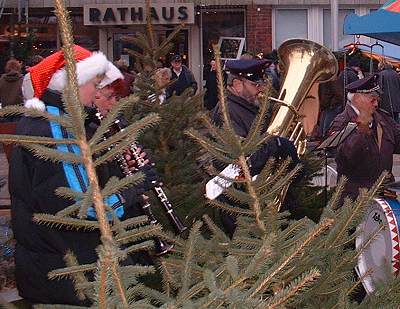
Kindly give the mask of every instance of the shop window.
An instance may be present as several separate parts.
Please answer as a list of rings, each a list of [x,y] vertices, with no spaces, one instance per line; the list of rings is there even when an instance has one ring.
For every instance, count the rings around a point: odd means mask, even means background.
[[[98,27],[88,26],[84,26],[83,19],[83,15],[74,15],[71,16],[75,43],[89,50],[94,51],[99,50],[99,38]]]
[[[344,35],[343,30],[344,20],[346,16],[355,12],[355,9],[339,9],[338,20],[338,27],[337,31],[339,36],[338,38],[339,42],[339,49],[350,43],[354,42],[354,35]],[[331,33],[331,9],[323,9],[323,38],[324,46],[332,48]]]
[[[307,9],[276,9],[275,12],[275,47],[278,48],[285,40],[293,38],[301,38],[308,39],[308,13]]]
[[[136,32],[137,31],[133,30],[128,32],[119,32],[115,31],[113,34],[112,46],[113,50],[113,57],[115,61],[121,58],[128,60],[129,66],[133,68],[136,59],[128,54],[126,54],[124,50],[125,48],[133,50],[137,52],[142,53],[142,51],[139,47],[128,41],[121,40],[124,37],[136,37]],[[188,66],[189,61],[188,56],[188,30],[182,29],[172,41],[173,46],[169,53],[160,57],[159,60],[159,66],[170,66],[170,59],[172,55],[176,54],[180,54],[182,57],[182,61],[184,65]],[[155,27],[154,32],[156,43],[160,44],[165,41],[168,36],[173,32],[174,28],[169,26],[158,26],[160,27]],[[143,30],[139,31],[142,32]]]
[[[213,44],[217,44],[220,37],[245,37],[245,11],[243,10],[234,11],[226,10],[211,10],[204,9],[202,12],[202,36],[203,40],[202,44],[203,48],[203,62],[206,68],[212,58],[214,57],[213,52]]]

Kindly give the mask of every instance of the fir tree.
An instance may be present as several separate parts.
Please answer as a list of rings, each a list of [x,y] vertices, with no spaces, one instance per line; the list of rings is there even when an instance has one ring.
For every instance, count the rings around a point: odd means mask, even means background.
[[[120,110],[126,107],[130,99],[123,101],[109,113],[93,138],[87,142],[83,126],[84,112],[77,95],[77,84],[72,49],[72,39],[66,11],[61,0],[56,0],[56,11],[61,26],[69,84],[65,97],[65,106],[69,117],[56,117],[40,112],[14,106],[0,111],[0,115],[18,114],[25,113],[58,122],[68,129],[75,138],[68,141],[37,137],[13,136],[1,136],[0,141],[15,142],[31,150],[38,156],[55,161],[64,160],[81,162],[86,166],[90,180],[90,189],[83,195],[64,188],[57,190],[58,195],[75,200],[76,203],[54,216],[39,213],[34,219],[39,223],[73,228],[100,229],[102,243],[98,250],[98,262],[90,265],[79,265],[73,255],[68,253],[65,258],[67,268],[51,271],[50,278],[69,276],[74,279],[77,295],[91,299],[94,308],[244,308],[372,308],[396,308],[400,299],[400,280],[396,279],[382,287],[360,304],[353,303],[351,296],[359,283],[351,274],[360,251],[353,250],[351,244],[357,234],[354,229],[362,219],[364,212],[386,175],[382,175],[371,190],[362,190],[358,199],[354,203],[347,199],[342,208],[338,209],[337,204],[343,185],[342,180],[324,211],[318,224],[307,218],[295,221],[287,219],[288,213],[278,213],[276,199],[283,187],[291,181],[301,167],[288,171],[288,162],[283,162],[276,170],[273,164],[267,164],[256,179],[252,179],[246,158],[270,137],[261,130],[268,104],[261,104],[260,111],[247,138],[239,138],[232,129],[224,97],[219,56],[217,52],[220,100],[224,122],[222,128],[214,127],[206,117],[202,118],[207,129],[207,135],[193,128],[186,132],[216,159],[225,164],[235,163],[241,167],[245,178],[239,181],[244,191],[232,187],[223,193],[248,208],[241,208],[217,201],[209,202],[213,206],[238,215],[238,225],[232,240],[207,216],[193,224],[187,239],[175,237],[175,253],[159,260],[159,269],[163,277],[163,292],[155,290],[142,284],[137,278],[155,270],[151,267],[135,266],[121,266],[119,262],[127,253],[150,248],[152,243],[143,239],[156,235],[169,238],[169,234],[160,231],[160,226],[147,226],[145,217],[138,217],[122,222],[115,218],[110,222],[105,218],[111,211],[105,208],[102,197],[138,182],[140,174],[120,180],[112,179],[104,189],[100,190],[94,167],[101,162],[112,158],[136,138],[136,133],[157,120],[157,115],[150,115],[132,124],[124,131],[117,134],[108,141],[101,141],[101,137]],[[56,152],[49,146],[58,143],[75,143],[82,149],[82,155],[70,158]],[[85,219],[85,208],[94,203],[99,221],[89,221]],[[93,161],[93,154],[106,150],[111,143],[116,145],[112,151]],[[47,305],[37,308],[78,308],[70,306]],[[95,280],[91,282],[83,275],[87,272],[94,272]],[[136,244],[124,249],[121,245],[136,239]]]

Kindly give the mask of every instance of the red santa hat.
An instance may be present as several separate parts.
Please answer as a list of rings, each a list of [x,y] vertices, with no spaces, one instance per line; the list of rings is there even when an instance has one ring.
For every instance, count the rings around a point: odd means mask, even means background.
[[[44,110],[45,106],[44,102],[40,100],[47,89],[55,90],[61,93],[67,84],[67,74],[64,67],[65,65],[64,53],[60,50],[41,61],[40,63],[34,66],[29,69],[30,77],[34,94],[34,97],[27,100],[24,105],[29,108],[34,108]],[[73,49],[76,63],[76,70],[78,82],[80,86],[84,84],[96,76],[105,74],[109,68],[109,62],[104,54],[100,52],[91,52],[77,45],[74,45]]]

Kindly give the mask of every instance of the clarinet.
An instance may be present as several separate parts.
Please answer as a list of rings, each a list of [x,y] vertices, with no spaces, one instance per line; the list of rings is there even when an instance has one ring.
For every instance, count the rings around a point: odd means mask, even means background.
[[[174,210],[172,205],[164,191],[161,186],[154,186],[153,190],[160,201],[163,207],[167,214],[168,218],[172,225],[175,229],[178,234],[180,234],[187,230],[187,228],[182,222]],[[129,147],[129,149],[134,158],[137,163],[138,167],[144,167],[146,164],[144,159],[140,155],[138,150],[138,146],[133,142]],[[117,159],[123,171],[128,171],[130,172],[128,164],[123,156],[124,155],[119,155]],[[124,127],[122,127],[120,120],[116,119],[112,126],[116,129],[120,131],[124,130]]]
[[[156,255],[160,256],[165,254],[172,250],[173,245],[167,243],[163,240],[158,237],[153,238],[155,246]],[[150,224],[154,225],[158,223],[158,221],[152,212],[151,205],[143,194],[142,199],[141,206],[144,213],[148,218]],[[118,154],[115,158],[124,176],[128,177],[133,175],[133,172],[129,168],[128,163],[122,154]],[[101,122],[103,116],[98,110],[95,115],[97,121]],[[109,129],[108,134],[105,134],[104,139],[105,140],[112,135],[116,133]],[[120,128],[112,125],[114,130]],[[119,122],[118,118],[115,122]]]

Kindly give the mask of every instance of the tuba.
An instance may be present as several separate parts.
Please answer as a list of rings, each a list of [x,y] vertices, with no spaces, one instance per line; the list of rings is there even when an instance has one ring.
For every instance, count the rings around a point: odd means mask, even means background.
[[[304,131],[301,121],[302,115],[299,115],[299,111],[307,94],[314,83],[321,83],[330,81],[336,76],[338,69],[337,60],[331,51],[327,48],[319,44],[309,40],[303,39],[291,39],[284,42],[278,49],[278,55],[280,59],[280,65],[284,72],[283,82],[281,88],[278,99],[269,98],[281,104],[267,130],[269,134],[285,137],[294,142],[298,153],[301,154],[305,153],[306,141]]]

